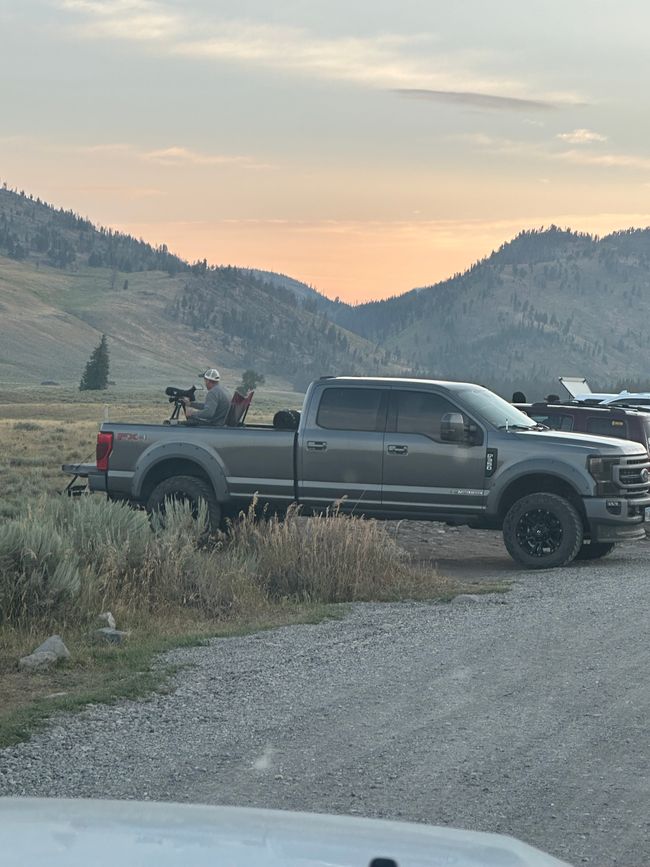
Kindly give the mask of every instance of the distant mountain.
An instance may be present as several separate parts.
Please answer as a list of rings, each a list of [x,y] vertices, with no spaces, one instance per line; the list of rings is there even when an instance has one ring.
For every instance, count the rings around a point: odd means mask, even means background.
[[[261,270],[210,267],[205,260],[189,264],[166,249],[92,224],[88,220],[13,190],[0,189],[0,379],[78,379],[99,334],[106,332],[113,350],[112,373],[121,380],[168,379],[176,372],[214,364],[236,373],[247,366],[301,389],[311,378],[329,373],[400,374],[414,372],[433,377],[478,381],[506,393],[519,387],[540,397],[543,389],[558,391],[558,375],[584,375],[597,389],[650,384],[650,352],[646,324],[650,317],[650,229],[630,229],[600,238],[557,228],[525,231],[464,272],[447,280],[385,300],[354,306],[328,299],[311,287],[288,276]]]
[[[383,346],[427,376],[480,381],[506,391],[534,383],[557,392],[558,375],[584,374],[592,383],[607,386],[618,383],[650,382],[650,348],[646,324],[650,317],[650,229],[630,229],[601,238],[552,227],[546,230],[526,231],[465,272],[440,283],[382,301],[337,310],[336,322]]]
[[[111,352],[111,377],[122,381],[169,380],[183,370],[195,377],[200,367],[215,366],[236,372],[249,367],[301,390],[311,378],[327,373],[398,372],[405,370],[386,351],[333,323],[306,295],[298,305],[294,292],[275,280],[261,279],[240,268],[210,268],[205,260],[191,264],[170,253],[165,246],[156,247],[109,229],[95,228],[88,220],[17,192],[0,189],[0,380],[78,380],[88,357],[102,332],[108,335]]]

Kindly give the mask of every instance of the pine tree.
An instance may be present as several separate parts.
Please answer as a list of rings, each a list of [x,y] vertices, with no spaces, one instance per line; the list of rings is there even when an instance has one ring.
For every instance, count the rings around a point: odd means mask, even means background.
[[[80,390],[101,390],[107,388],[109,371],[109,354],[107,344],[106,335],[103,334],[100,342],[91,355],[89,360],[86,365],[85,370],[80,383]]]

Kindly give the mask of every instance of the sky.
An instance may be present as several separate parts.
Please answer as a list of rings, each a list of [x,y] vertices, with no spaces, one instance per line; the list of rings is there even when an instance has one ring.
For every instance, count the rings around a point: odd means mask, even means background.
[[[555,225],[598,234],[650,224],[650,54],[650,6],[641,0],[457,0],[272,0],[0,0],[0,181],[106,225],[167,247],[187,259],[273,270],[303,281],[329,296],[355,302],[386,297],[437,282],[466,269],[523,230]]]

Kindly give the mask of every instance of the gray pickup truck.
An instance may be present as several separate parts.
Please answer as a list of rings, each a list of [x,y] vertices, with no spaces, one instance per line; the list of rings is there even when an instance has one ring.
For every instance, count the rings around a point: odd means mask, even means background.
[[[213,527],[247,507],[253,499],[281,513],[290,503],[300,503],[304,514],[319,513],[339,500],[343,510],[375,518],[441,521],[476,528],[501,529],[510,556],[525,568],[548,568],[567,564],[575,558],[593,559],[607,554],[617,542],[644,539],[646,518],[650,517],[650,462],[645,448],[636,442],[548,430],[484,387],[475,384],[417,379],[324,377],[309,385],[296,431],[255,424],[236,427],[200,427],[104,422],[98,434],[96,464],[64,465],[64,471],[87,478],[90,489],[153,510],[163,510],[167,497],[206,502]]]

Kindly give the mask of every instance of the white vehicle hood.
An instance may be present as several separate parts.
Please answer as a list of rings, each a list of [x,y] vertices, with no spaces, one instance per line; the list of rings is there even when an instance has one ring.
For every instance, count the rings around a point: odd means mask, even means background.
[[[423,825],[304,813],[166,803],[87,800],[0,798],[0,861],[4,867],[208,867],[346,867],[369,867],[374,859],[387,859],[381,863],[404,867],[565,867],[568,865],[510,837]]]

